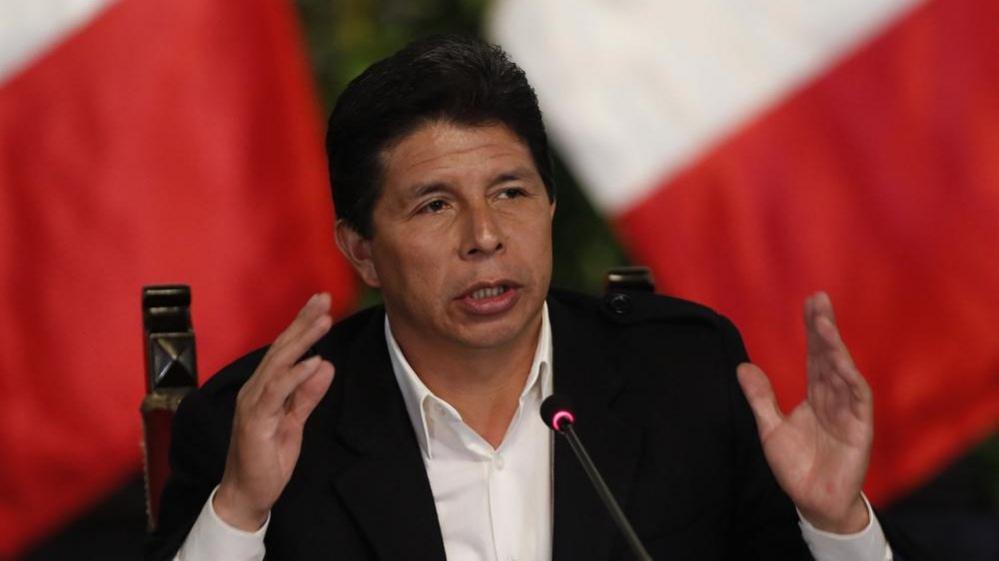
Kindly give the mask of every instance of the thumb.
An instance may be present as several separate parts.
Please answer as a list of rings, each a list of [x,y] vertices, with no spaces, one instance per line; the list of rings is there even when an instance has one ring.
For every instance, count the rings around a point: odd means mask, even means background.
[[[770,383],[767,377],[761,369],[755,365],[747,362],[739,365],[737,369],[737,378],[751,408],[755,418],[761,439],[765,439],[768,434],[783,422],[783,415],[780,410]]]

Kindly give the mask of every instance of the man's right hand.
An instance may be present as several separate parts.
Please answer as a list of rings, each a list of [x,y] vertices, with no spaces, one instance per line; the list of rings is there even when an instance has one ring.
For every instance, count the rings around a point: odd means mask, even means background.
[[[213,504],[216,513],[224,521],[235,528],[252,532],[260,528],[289,480],[299,456],[305,421],[328,389],[334,376],[334,365],[317,356],[298,362],[299,358],[332,327],[329,294],[321,293],[312,297],[285,331],[279,335],[237,397],[232,431],[224,473]]]

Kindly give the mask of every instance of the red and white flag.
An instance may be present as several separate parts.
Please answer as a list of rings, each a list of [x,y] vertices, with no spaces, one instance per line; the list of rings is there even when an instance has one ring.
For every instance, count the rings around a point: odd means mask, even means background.
[[[145,390],[140,290],[146,284],[185,283],[192,286],[192,310],[202,379],[237,356],[274,338],[312,292],[331,290],[338,313],[352,307],[356,284],[333,244],[333,221],[317,105],[293,12],[287,2],[205,0],[0,0],[0,315],[0,558],[8,558],[137,472],[140,466],[140,424],[138,406]]]
[[[635,262],[652,266],[661,291],[707,303],[731,317],[741,328],[754,358],[772,377],[784,407],[804,396],[802,301],[809,292],[824,288],[831,294],[845,338],[876,394],[876,435],[867,491],[875,501],[885,501],[921,482],[999,423],[999,176],[999,4],[992,0],[699,0],[695,1],[501,0],[490,19],[491,34],[524,67],[537,90],[553,139],[596,205],[606,213]]]

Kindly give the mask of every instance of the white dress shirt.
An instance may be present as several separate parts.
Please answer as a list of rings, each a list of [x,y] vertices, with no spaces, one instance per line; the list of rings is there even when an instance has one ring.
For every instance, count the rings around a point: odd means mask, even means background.
[[[394,372],[416,431],[434,498],[448,561],[529,561],[551,559],[552,515],[552,451],[554,434],[540,419],[540,404],[552,391],[551,365],[552,359],[551,332],[545,304],[539,337],[529,375],[520,395],[517,409],[499,447],[495,449],[463,421],[458,411],[430,391],[412,369],[394,338],[387,318],[385,331]]]
[[[385,334],[392,366],[419,443],[434,499],[448,561],[541,561],[551,559],[552,517],[552,462],[553,434],[539,418],[540,403],[553,391],[552,339],[547,307],[545,303],[541,331],[529,375],[521,393],[517,409],[499,448],[494,448],[463,422],[455,408],[429,391],[410,366],[393,335],[386,316]],[[270,519],[256,532],[239,531],[222,521],[212,509],[213,491],[175,559],[179,561],[261,561],[265,555],[264,538]],[[799,526],[805,541],[817,561],[891,561],[892,553],[869,504],[870,522],[865,529],[855,534],[841,535],[821,531],[799,516]]]

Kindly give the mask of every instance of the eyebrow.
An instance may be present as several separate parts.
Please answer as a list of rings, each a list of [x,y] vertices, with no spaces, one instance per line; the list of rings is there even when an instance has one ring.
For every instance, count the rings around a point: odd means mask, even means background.
[[[430,183],[417,184],[412,187],[410,191],[410,198],[420,198],[429,194],[444,192],[449,190],[448,186],[442,182],[428,182]]]
[[[433,181],[426,183],[420,183],[413,185],[409,191],[409,197],[414,198],[420,198],[432,194],[450,192],[450,187],[447,183],[438,181]],[[503,183],[513,181],[521,181],[533,176],[533,171],[526,167],[523,166],[502,172],[494,177],[489,183],[490,187]]]
[[[495,177],[490,183],[491,186],[510,181],[524,180],[528,178],[532,175],[532,171],[529,168],[521,166],[502,173]]]

